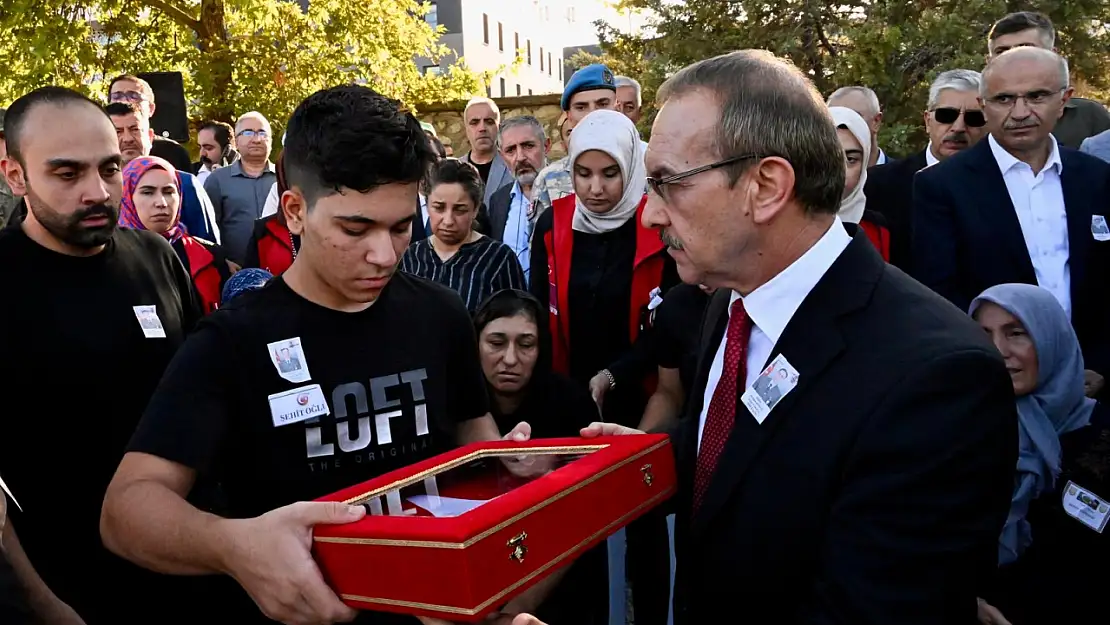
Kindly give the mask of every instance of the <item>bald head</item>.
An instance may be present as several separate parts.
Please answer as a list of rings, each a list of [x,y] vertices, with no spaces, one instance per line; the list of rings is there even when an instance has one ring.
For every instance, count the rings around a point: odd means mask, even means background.
[[[981,91],[985,98],[989,94],[991,77],[996,74],[1009,76],[1031,71],[1037,72],[1054,71],[1057,78],[1055,89],[1062,90],[1070,86],[1069,68],[1066,59],[1055,52],[1047,49],[1031,47],[1016,47],[992,58],[983,72],[983,80],[981,84]]]

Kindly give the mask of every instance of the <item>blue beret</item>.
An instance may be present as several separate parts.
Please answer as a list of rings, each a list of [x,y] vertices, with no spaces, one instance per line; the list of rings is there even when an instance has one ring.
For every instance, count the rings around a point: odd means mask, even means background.
[[[561,108],[565,111],[569,110],[570,100],[574,94],[583,91],[602,89],[616,90],[614,77],[611,71],[603,64],[593,64],[582,68],[573,74],[564,90],[561,101]]]
[[[271,273],[262,269],[254,268],[244,268],[236,273],[228,279],[224,286],[222,294],[222,303],[226,304],[242,293],[260,289],[273,277]]]

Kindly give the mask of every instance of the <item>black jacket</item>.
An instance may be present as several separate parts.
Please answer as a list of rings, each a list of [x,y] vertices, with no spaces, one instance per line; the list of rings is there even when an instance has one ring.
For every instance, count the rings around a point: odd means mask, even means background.
[[[891,236],[890,251],[890,263],[905,271],[910,271],[912,248],[911,240],[912,230],[913,181],[916,174],[927,166],[926,153],[922,151],[904,159],[873,167],[868,170],[864,194],[867,199],[867,209],[883,215]]]
[[[978,579],[995,569],[998,536],[1009,508],[1017,450],[1017,426],[1012,386],[1000,355],[969,317],[882,260],[863,232],[858,234],[803,301],[768,357],[785,356],[801,376],[760,425],[737,398],[736,419],[699,510],[692,513],[692,493],[698,447],[699,418],[710,365],[726,330],[729,290],[718,291],[706,312],[697,374],[684,419],[673,434],[680,483],[677,498],[675,625],[733,622],[819,625],[943,625],[975,622]]]

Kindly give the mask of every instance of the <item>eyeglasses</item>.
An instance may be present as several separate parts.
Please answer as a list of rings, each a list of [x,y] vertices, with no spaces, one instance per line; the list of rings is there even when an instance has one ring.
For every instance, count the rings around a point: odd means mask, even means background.
[[[265,130],[253,130],[247,129],[239,132],[236,136],[239,137],[245,137],[251,139],[256,137],[263,140],[269,137],[269,132]]]
[[[147,98],[143,93],[134,91],[114,91],[116,92],[111,92],[109,98],[110,102],[118,102],[125,101],[135,103],[146,102]]]
[[[939,123],[944,124],[951,124],[955,123],[962,113],[965,125],[969,127],[976,128],[983,127],[986,123],[986,119],[984,113],[980,110],[963,110],[955,108],[944,107],[937,108],[932,111],[934,119]]]
[[[1004,93],[996,95],[986,99],[988,103],[1005,108],[1013,108],[1016,104],[1018,100],[1024,100],[1027,106],[1035,106],[1044,104],[1050,101],[1055,96],[1061,94],[1069,88],[1067,86],[1054,91],[1046,90],[1039,90],[1030,92],[1023,94],[1010,94]]]
[[[742,161],[751,159],[764,158],[761,155],[752,153],[728,158],[717,162],[702,166],[683,172],[662,178],[652,177],[647,177],[647,182],[650,189],[658,196],[666,200],[665,189],[670,184],[693,176],[702,173],[716,169]]]

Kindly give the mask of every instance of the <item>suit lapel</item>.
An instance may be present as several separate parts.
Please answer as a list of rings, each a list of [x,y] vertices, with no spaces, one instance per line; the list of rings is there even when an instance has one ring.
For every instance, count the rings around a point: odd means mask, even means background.
[[[485,193],[485,200],[488,206],[491,198],[494,193],[506,184],[506,179],[509,173],[506,165],[499,153],[495,153],[495,156],[492,162]]]
[[[859,232],[806,298],[791,319],[769,356],[768,362],[782,354],[799,373],[798,385],[782,398],[762,423],[756,427],[740,423],[745,419],[754,419],[739,399],[746,389],[739,385],[735,426],[726,444],[701,506],[693,519],[692,533],[698,535],[741,485],[748,470],[786,423],[792,420],[795,407],[815,386],[826,369],[844,349],[845,343],[839,327],[838,317],[865,306],[884,269],[884,263],[864,233]]]
[[[967,189],[976,189],[978,196],[974,203],[983,215],[983,224],[989,231],[993,230],[996,236],[1024,274],[1035,283],[1035,271],[1030,258],[1021,225],[1000,168],[991,149],[988,139],[984,138],[972,148],[973,152],[967,162],[968,166],[975,172]]]
[[[1088,208],[1089,204],[1090,191],[1083,188],[1084,183],[1090,183],[1091,179],[1085,179],[1081,164],[1076,162],[1073,154],[1061,145],[1061,185],[1067,218],[1069,249],[1068,249],[1072,303],[1078,301],[1077,292],[1085,285],[1086,270],[1088,265],[1086,261],[1092,247],[1091,220],[1092,211]]]

